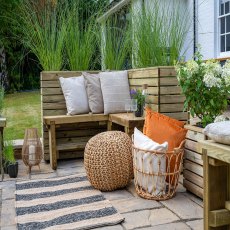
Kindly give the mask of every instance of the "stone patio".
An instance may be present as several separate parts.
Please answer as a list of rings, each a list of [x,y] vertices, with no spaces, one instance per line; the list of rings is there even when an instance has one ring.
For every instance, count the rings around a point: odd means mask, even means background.
[[[203,204],[202,200],[186,191],[180,183],[179,185],[176,196],[169,200],[160,202],[147,200],[141,198],[136,194],[133,182],[125,189],[112,192],[103,192],[104,195],[125,218],[125,221],[119,225],[108,227],[98,228],[96,229],[109,230],[141,229],[146,230],[185,230],[190,229],[199,230],[203,230]],[[0,183],[0,204],[1,216],[0,225],[2,230],[12,230],[17,229],[15,219],[15,199],[14,195],[15,189],[15,181],[30,180],[44,178],[50,178],[85,172],[83,163],[83,159],[75,159],[73,160],[58,161],[58,169],[54,172],[50,167],[50,165],[43,162],[41,165],[41,171],[36,167],[32,168],[32,173],[28,174],[26,168],[21,160],[19,160],[19,173],[18,178],[12,179],[5,175],[4,181]]]

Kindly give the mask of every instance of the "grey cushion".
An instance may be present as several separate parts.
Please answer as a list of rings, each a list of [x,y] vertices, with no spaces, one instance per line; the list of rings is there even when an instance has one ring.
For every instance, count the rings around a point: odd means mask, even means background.
[[[127,71],[118,71],[114,72],[102,72],[98,75],[100,75],[101,86],[104,103],[104,114],[116,113],[125,112],[125,100],[130,98],[129,88],[128,77]]]
[[[65,98],[68,115],[72,115],[79,114],[87,113],[89,112],[89,108],[87,95],[85,87],[85,81],[83,76],[78,76],[80,77],[73,77],[65,78],[61,77],[59,78],[61,87]]]
[[[209,137],[211,139],[219,143],[230,145],[230,121],[224,121],[222,122],[218,122],[207,125],[203,131],[203,133]]]
[[[101,88],[100,79],[99,74],[92,74],[85,72],[82,73],[85,79],[86,85],[86,89],[88,97],[89,105],[90,109],[92,113],[103,113],[104,111],[104,106],[102,93]]]

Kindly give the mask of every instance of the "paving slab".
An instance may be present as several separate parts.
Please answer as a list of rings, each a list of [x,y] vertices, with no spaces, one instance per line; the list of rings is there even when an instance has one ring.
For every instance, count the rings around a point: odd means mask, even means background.
[[[150,200],[147,200],[140,198],[133,197],[135,198],[131,198],[119,200],[112,200],[111,202],[114,207],[121,213],[125,213],[130,212],[143,210],[147,209],[151,209],[158,208],[162,206],[159,202]]]
[[[17,226],[15,225],[10,225],[12,226],[7,226],[1,227],[1,230],[17,230]]]
[[[141,230],[190,230],[190,226],[189,228],[185,223],[181,222],[177,222],[177,223],[164,224],[155,226],[152,226],[148,228],[141,228]],[[201,230],[200,228],[199,230]]]
[[[31,175],[30,179],[33,180],[41,179],[45,179],[57,177],[57,173],[55,172],[51,172],[53,173],[47,173],[35,174],[31,174]]]
[[[57,171],[57,175],[60,176],[65,176],[73,174],[84,173],[85,173],[85,169],[81,167],[74,167],[70,168],[66,167],[67,168],[58,168]]]
[[[190,199],[183,193],[177,193],[177,195],[171,199],[165,201],[161,201],[161,203],[171,210],[181,218],[184,219],[203,218],[203,209],[196,203]]]
[[[124,189],[122,190],[117,190],[110,192],[102,192],[105,198],[111,201],[112,200],[118,200],[132,198],[133,196],[133,195]]]
[[[130,192],[133,196],[137,197],[141,197],[136,193],[135,185],[134,184],[134,180],[132,180],[130,184],[129,182],[129,184],[126,188],[126,190]]]
[[[149,220],[152,226],[163,224],[170,223],[176,221],[180,220],[179,219],[175,214],[166,208],[162,208],[158,209],[152,210],[150,212]]]
[[[12,226],[16,224],[15,219],[16,215],[15,208],[15,200],[13,199],[9,200],[2,200],[2,204],[1,219],[1,227]]]
[[[145,211],[141,211],[129,213],[123,214],[124,218],[125,216],[125,220],[122,224],[123,227],[128,230],[139,228],[146,227],[150,227],[151,225],[149,220],[150,212],[149,210],[143,210]]]
[[[176,193],[181,192],[186,192],[186,188],[180,183],[179,182],[177,189],[176,188]]]
[[[2,190],[2,200],[10,199],[14,199],[15,197],[15,185],[14,183],[14,187],[4,187]]]
[[[96,228],[93,228],[93,230],[123,230],[123,227],[119,224],[120,225],[108,226]]]
[[[187,222],[185,223],[191,227],[191,229],[195,230],[199,230],[203,229],[203,219],[199,219],[201,220],[196,220]]]
[[[6,188],[10,188],[8,189],[13,188],[15,187],[15,180],[5,180],[1,182],[0,185],[0,189]]]
[[[193,201],[203,208],[203,200],[199,197],[195,195],[190,192],[187,192],[183,194]]]

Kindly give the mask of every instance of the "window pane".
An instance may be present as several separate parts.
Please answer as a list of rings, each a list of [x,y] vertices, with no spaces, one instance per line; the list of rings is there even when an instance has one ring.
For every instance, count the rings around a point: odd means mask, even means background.
[[[226,33],[229,32],[230,32],[230,15],[226,17]]]
[[[225,52],[225,36],[221,36],[221,45],[220,43],[221,48],[221,52]]]
[[[224,13],[224,4],[222,2],[221,6],[221,10],[220,14],[223,15]]]
[[[226,2],[225,5],[225,14],[229,13],[229,2]]]
[[[225,17],[221,18],[221,22],[220,20],[221,26],[221,34],[224,34],[225,32]]]
[[[229,34],[227,35],[226,36],[226,51],[230,51],[230,34]]]

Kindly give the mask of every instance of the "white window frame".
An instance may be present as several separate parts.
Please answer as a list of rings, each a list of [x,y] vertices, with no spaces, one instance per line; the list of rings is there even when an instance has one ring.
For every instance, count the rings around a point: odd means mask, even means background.
[[[230,15],[230,11],[228,14],[223,14],[225,15],[220,16],[220,10],[221,0],[218,0],[217,9],[217,29],[218,27],[217,32],[217,38],[218,46],[217,44],[218,49],[218,53],[220,58],[226,57],[230,57],[230,51],[221,52],[221,33],[220,35],[221,27],[221,21],[220,19],[222,18]],[[223,35],[225,35],[230,34],[230,32],[222,34]],[[225,23],[225,32],[226,30],[226,24],[228,23]],[[225,40],[225,49],[226,47],[226,38]],[[230,0],[229,3],[230,5]],[[225,9],[224,10],[225,12]]]

